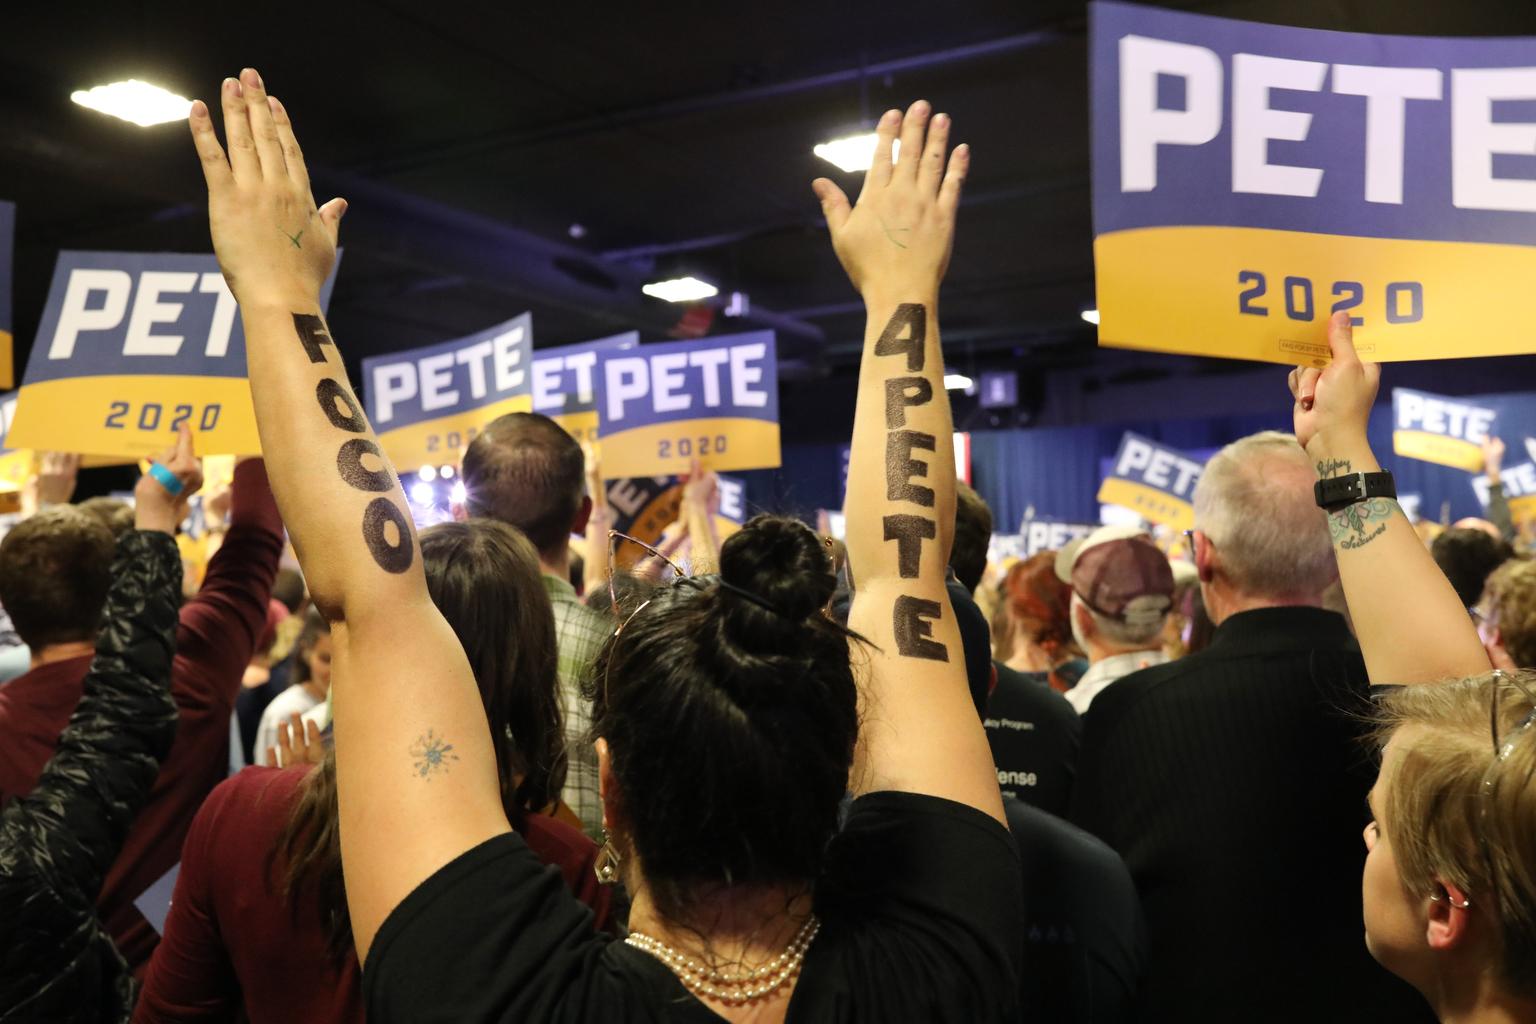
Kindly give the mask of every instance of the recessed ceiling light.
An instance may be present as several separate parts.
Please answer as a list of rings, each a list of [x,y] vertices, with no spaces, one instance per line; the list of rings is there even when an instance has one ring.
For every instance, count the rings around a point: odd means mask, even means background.
[[[867,171],[871,165],[877,141],[877,133],[869,132],[833,140],[816,145],[813,150],[815,155],[835,165],[845,172]],[[892,153],[894,163],[899,157],[900,141],[894,140]]]
[[[944,377],[944,385],[947,390],[964,390],[968,391],[973,385],[973,380],[968,376],[959,373],[947,372]]]
[[[146,127],[164,123],[188,120],[191,101],[157,86],[133,78],[72,93],[71,98],[76,103],[94,110]]]
[[[1083,320],[1094,325],[1099,325],[1100,321],[1100,317],[1099,310],[1097,308],[1084,310],[1079,314]]]
[[[691,276],[645,284],[641,287],[644,294],[670,302],[684,302],[700,300],[717,295],[720,290],[715,286]]]

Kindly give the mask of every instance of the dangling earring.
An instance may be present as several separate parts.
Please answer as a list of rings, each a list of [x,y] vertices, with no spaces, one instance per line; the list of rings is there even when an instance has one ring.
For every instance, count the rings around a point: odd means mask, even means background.
[[[606,886],[616,885],[619,881],[619,868],[621,861],[621,856],[614,845],[608,830],[603,828],[603,841],[594,864],[594,873],[599,883]]]

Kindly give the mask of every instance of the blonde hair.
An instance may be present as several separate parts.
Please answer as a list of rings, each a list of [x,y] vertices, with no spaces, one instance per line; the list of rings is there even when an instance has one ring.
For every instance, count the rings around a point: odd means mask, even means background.
[[[1441,684],[1402,687],[1382,698],[1378,738],[1383,742],[1407,728],[1381,810],[1401,881],[1415,896],[1433,895],[1438,879],[1465,890],[1472,904],[1486,909],[1498,927],[1499,951],[1495,974],[1509,993],[1536,997],[1536,734],[1536,725],[1521,734],[1506,759],[1497,764],[1490,724],[1495,687],[1497,691],[1500,746],[1507,744],[1532,712],[1531,702],[1509,678],[1496,673]],[[1520,674],[1528,689],[1536,692],[1536,673]]]
[[[1484,597],[1491,604],[1502,645],[1515,664],[1522,668],[1536,668],[1536,561],[1518,558],[1507,561],[1493,572],[1485,584]]]

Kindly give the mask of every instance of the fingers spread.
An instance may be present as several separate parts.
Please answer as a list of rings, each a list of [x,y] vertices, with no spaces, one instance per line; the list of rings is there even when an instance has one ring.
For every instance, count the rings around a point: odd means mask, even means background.
[[[951,122],[947,114],[940,113],[934,116],[929,126],[925,145],[917,171],[918,188],[925,194],[936,193],[944,176],[946,155]]]
[[[266,753],[266,765],[270,767],[281,767],[277,746],[268,746]]]
[[[224,81],[221,90],[222,107],[229,160],[234,180],[244,185],[261,179],[261,165],[256,153],[241,83],[237,79],[229,78]]]
[[[211,193],[228,187],[233,181],[229,164],[215,132],[207,105],[202,100],[195,100],[192,105],[189,122],[195,148],[198,154],[208,188]]]
[[[957,210],[965,179],[968,174],[970,158],[970,150],[968,144],[962,144],[954,149],[950,155],[946,172],[939,191],[939,206],[948,216],[953,216]]]
[[[841,229],[850,214],[850,205],[845,193],[833,182],[825,177],[813,180],[812,186],[820,204],[829,229],[835,232]]]
[[[291,121],[284,107],[276,97],[269,97],[268,104],[288,172],[295,182],[306,191],[311,188],[302,152],[295,135]]]
[[[919,100],[910,105],[901,127],[901,151],[907,154],[906,160],[899,160],[899,167],[895,172],[901,179],[909,181],[916,180],[924,144],[925,130],[928,125],[931,108],[927,101]]]
[[[256,152],[260,161],[263,177],[269,180],[281,180],[288,175],[281,143],[260,75],[251,67],[241,72],[240,80]]]
[[[866,174],[862,195],[873,187],[883,187],[891,181],[893,170],[892,147],[902,123],[902,116],[899,110],[888,110],[881,118],[876,131],[877,139],[870,169]]]

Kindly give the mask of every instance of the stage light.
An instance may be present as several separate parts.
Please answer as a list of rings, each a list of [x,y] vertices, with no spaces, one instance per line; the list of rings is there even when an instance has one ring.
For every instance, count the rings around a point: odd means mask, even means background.
[[[410,492],[411,500],[417,505],[429,507],[434,504],[435,491],[431,484],[423,481],[419,481],[412,485]]]
[[[1080,314],[1081,318],[1088,323],[1097,326],[1100,322],[1100,316],[1098,308],[1083,310]]]
[[[424,465],[419,469],[417,474],[420,480],[429,483],[435,480],[437,476],[437,472],[436,468],[430,465]]]
[[[462,505],[466,502],[467,492],[464,483],[461,481],[456,481],[452,486],[450,492],[450,499],[453,504]]]
[[[456,469],[451,465],[444,465],[439,470],[439,475],[441,479],[446,480],[452,479],[455,475]]]
[[[122,119],[143,127],[188,119],[191,101],[157,86],[134,79],[130,79],[71,93],[71,99],[76,103],[102,113]]]
[[[857,135],[845,137],[818,144],[813,149],[814,155],[831,163],[846,172],[867,171],[872,163],[878,136],[874,131]],[[900,140],[894,140],[892,152],[893,163],[899,159]]]
[[[716,286],[690,276],[651,283],[642,286],[642,293],[669,302],[688,302],[707,298],[717,295],[719,290]]]
[[[973,379],[963,374],[947,372],[944,377],[944,385],[947,390],[962,390],[969,391],[973,385]]]

